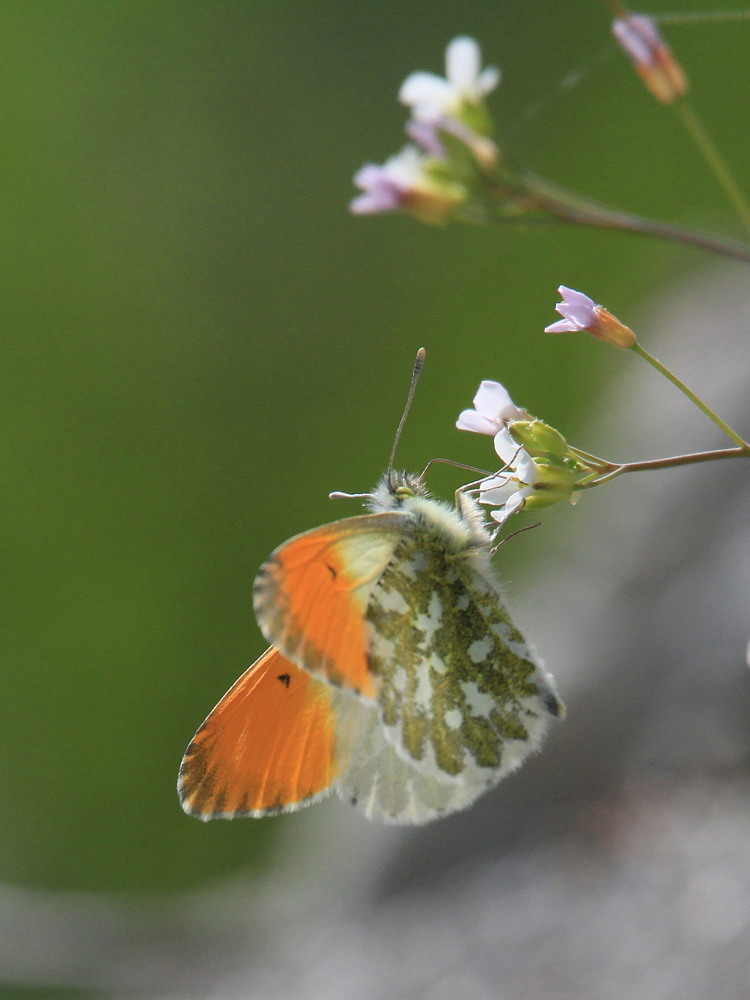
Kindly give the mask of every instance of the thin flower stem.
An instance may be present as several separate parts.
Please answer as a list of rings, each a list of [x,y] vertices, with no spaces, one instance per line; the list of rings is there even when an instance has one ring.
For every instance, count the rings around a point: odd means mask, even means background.
[[[611,464],[600,457],[573,446],[569,446],[569,450],[577,457],[590,464],[608,468]]]
[[[605,475],[601,470],[589,474],[589,475],[576,482],[573,488],[574,491],[578,491],[591,488],[611,478],[613,474],[621,475],[621,466],[610,466]]]
[[[524,189],[514,192],[522,209],[538,208],[563,221],[605,229],[638,233],[686,245],[716,253],[738,260],[750,261],[750,246],[742,242],[687,228],[668,224],[614,209],[581,197],[531,174],[524,172],[519,176]],[[507,201],[509,192],[503,185],[496,193],[501,201]]]
[[[604,474],[593,479],[585,479],[576,484],[575,490],[589,489],[602,484],[626,473],[656,470],[725,459],[745,457],[750,459],[750,445],[744,445],[740,447],[688,454],[660,459],[616,465],[609,463],[611,469]]]
[[[729,10],[725,11],[668,13],[651,15],[653,20],[660,24],[676,24],[680,25],[701,23],[715,21],[724,23],[750,20],[750,10]]]
[[[746,449],[750,446],[734,431],[676,376],[638,343],[629,348],[639,355],[674,385],[704,413],[708,418],[734,441],[742,449]]]
[[[750,236],[750,206],[731,172],[713,141],[705,126],[691,105],[684,99],[674,105],[686,129],[697,146],[739,217],[746,231]]]

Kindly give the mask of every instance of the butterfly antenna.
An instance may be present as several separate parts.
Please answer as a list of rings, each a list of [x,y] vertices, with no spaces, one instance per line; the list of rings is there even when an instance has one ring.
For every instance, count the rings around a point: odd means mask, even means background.
[[[483,478],[488,478],[491,474],[489,471],[450,459],[438,457],[430,459],[418,477],[420,481],[424,479],[433,465],[438,464],[445,464],[466,471],[478,473]]]
[[[402,431],[410,409],[417,384],[425,363],[426,357],[426,352],[424,348],[420,348],[417,353],[412,372],[410,386],[406,402],[394,439],[388,463],[387,472],[390,481],[393,470],[393,466],[395,455]]]
[[[525,526],[514,531],[502,539],[490,549],[490,555],[494,555],[506,544],[514,537],[520,534],[540,527],[542,522],[536,522],[532,524]]]

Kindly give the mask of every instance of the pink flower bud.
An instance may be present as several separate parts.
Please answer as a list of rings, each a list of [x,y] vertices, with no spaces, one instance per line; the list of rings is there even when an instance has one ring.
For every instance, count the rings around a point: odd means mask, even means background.
[[[545,333],[559,333],[585,331],[597,338],[621,349],[630,349],[636,342],[635,334],[607,310],[582,293],[562,285],[557,290],[564,300],[555,306],[555,310],[565,318],[545,328]]]
[[[643,15],[628,15],[613,21],[612,31],[620,45],[633,63],[637,71],[652,94],[664,104],[670,104],[687,93],[688,86],[687,79],[682,68],[674,58],[669,47],[663,40],[653,20]]]

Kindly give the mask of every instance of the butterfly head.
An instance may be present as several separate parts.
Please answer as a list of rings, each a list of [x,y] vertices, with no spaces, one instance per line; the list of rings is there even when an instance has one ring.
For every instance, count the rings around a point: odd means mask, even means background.
[[[424,498],[430,496],[420,477],[414,474],[390,469],[382,478],[369,497],[369,507],[376,512],[399,510],[409,505],[409,502],[415,498]]]

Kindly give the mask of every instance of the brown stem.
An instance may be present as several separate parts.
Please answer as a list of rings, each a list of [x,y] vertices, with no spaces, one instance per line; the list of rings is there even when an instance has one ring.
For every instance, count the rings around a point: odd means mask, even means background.
[[[575,488],[580,489],[589,489],[626,473],[661,469],[724,459],[742,457],[750,458],[750,446],[724,449],[689,454],[660,459],[616,465],[611,462],[609,470],[599,477],[588,482],[582,482]]]
[[[680,226],[676,226],[608,207],[581,197],[531,174],[523,172],[520,176],[528,194],[532,195],[538,206],[556,217],[569,222],[605,229],[639,233],[698,248],[740,260],[750,262],[750,246],[739,241]]]

